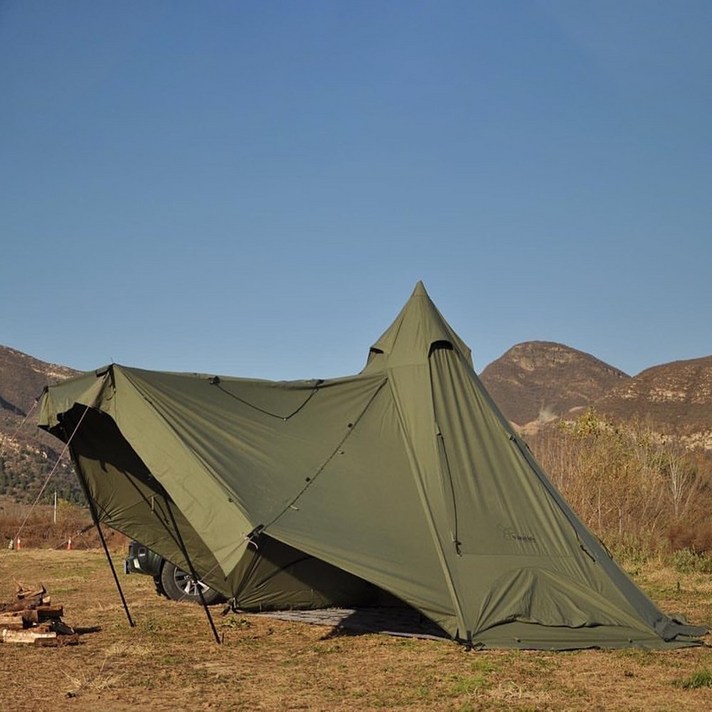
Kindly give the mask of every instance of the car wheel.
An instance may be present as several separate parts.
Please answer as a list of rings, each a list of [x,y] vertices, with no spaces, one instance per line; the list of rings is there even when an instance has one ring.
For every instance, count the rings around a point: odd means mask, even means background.
[[[196,580],[188,573],[166,560],[162,568],[160,578],[160,589],[168,598],[178,601],[188,601],[200,603],[199,588],[207,605],[218,601],[222,598],[219,593],[202,582]]]

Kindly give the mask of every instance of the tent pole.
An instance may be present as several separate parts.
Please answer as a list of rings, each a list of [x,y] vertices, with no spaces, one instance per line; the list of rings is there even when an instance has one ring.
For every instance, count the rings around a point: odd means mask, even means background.
[[[97,530],[108,562],[124,609],[129,623],[130,627],[135,627],[135,623],[133,620],[126,600],[114,565],[103,533],[98,518],[93,502],[90,499],[90,508],[95,525]]]
[[[209,623],[217,644],[220,645],[221,641],[208,606],[205,600],[202,588],[198,585],[200,580],[193,565],[192,561],[189,556],[183,539],[172,511],[171,504],[168,498],[167,494],[164,489],[163,494],[167,509],[175,532],[178,540],[178,543],[189,567],[191,576],[196,584],[197,589],[201,603],[208,619]]]
[[[98,513],[96,509],[95,504],[90,494],[88,484],[73,449],[69,446],[70,455],[86,498],[88,503],[93,522],[96,528],[105,554],[108,562],[130,627],[135,627],[135,623],[133,620],[126,600],[103,533],[101,529]],[[62,427],[66,438],[67,433],[62,422]]]

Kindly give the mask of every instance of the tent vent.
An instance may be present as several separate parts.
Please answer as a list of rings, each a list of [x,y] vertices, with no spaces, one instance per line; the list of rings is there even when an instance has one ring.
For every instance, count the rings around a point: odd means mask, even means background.
[[[454,346],[450,341],[446,340],[438,340],[433,342],[430,346],[429,353],[429,357],[437,350],[454,350]]]

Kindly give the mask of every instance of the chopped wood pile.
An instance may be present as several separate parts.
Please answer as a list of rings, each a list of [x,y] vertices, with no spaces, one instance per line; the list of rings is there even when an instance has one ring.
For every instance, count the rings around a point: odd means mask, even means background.
[[[51,599],[44,586],[34,589],[25,588],[22,584],[17,584],[16,599],[8,603],[0,603],[0,640],[5,643],[26,643],[45,646],[71,645],[79,643],[79,637],[76,631],[62,621],[63,605],[52,605]]]

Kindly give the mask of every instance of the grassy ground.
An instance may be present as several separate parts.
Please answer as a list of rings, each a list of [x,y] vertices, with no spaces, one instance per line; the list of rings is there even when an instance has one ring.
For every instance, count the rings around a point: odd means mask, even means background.
[[[44,583],[55,602],[65,605],[64,621],[79,629],[101,628],[82,635],[79,646],[55,648],[0,644],[0,689],[3,710],[163,710],[204,709],[227,710],[588,710],[712,710],[712,648],[697,648],[666,652],[647,652],[638,650],[553,653],[507,651],[468,652],[454,643],[373,635],[337,635],[329,628],[236,614],[220,617],[220,608],[213,609],[223,645],[216,645],[201,607],[171,602],[156,596],[149,577],[119,575],[137,626],[129,628],[109,571],[101,551],[0,551],[0,602],[14,597],[14,579],[29,585]],[[666,612],[679,611],[696,624],[712,625],[712,575],[680,574],[662,567],[648,566],[634,572],[638,581]]]

